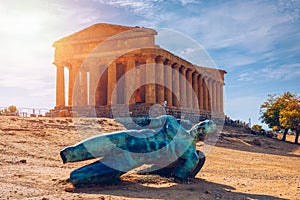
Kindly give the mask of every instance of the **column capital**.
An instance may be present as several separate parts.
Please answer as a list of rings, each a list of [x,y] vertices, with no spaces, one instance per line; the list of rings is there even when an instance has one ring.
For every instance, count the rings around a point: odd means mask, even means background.
[[[58,68],[62,68],[66,66],[66,63],[64,62],[54,62],[51,64],[53,64]]]
[[[196,71],[192,72],[192,74],[195,74],[193,75],[198,77],[197,73],[198,74],[200,74]]]
[[[146,55],[146,62],[148,63],[150,59],[150,63],[151,62],[155,63],[155,60],[156,58],[154,54],[150,54]]]
[[[182,65],[180,67],[181,72],[184,72],[182,73],[186,72],[188,68]]]
[[[171,66],[175,69],[178,70],[180,65],[177,63],[175,63]]]
[[[187,68],[186,72],[187,74],[188,75],[192,75],[193,73],[193,69]]]
[[[164,62],[164,65],[171,66],[172,65],[172,61],[168,59],[167,58]]]
[[[155,61],[157,62],[155,63],[162,64],[163,64],[164,60],[163,56],[156,56]]]
[[[73,60],[69,63],[65,65],[70,69],[73,69],[77,71],[78,70],[79,70],[83,62],[78,60]]]
[[[203,78],[205,81],[209,82],[213,79],[211,77],[207,76],[203,76]]]
[[[126,63],[129,61],[136,60],[136,57],[134,56],[126,56]]]
[[[192,69],[188,67],[187,66],[187,71],[193,71],[193,69]]]

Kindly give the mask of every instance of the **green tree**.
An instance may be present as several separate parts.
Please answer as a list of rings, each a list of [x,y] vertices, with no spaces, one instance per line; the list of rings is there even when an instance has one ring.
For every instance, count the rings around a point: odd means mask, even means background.
[[[17,107],[13,105],[12,105],[8,107],[8,112],[11,113],[15,113],[17,111]]]
[[[9,106],[9,107],[2,110],[0,110],[0,114],[13,114],[17,113],[17,107],[13,105]]]
[[[261,131],[262,130],[262,126],[260,125],[256,125],[258,124],[252,126],[253,131],[254,130],[257,131]]]
[[[261,117],[259,118],[263,121],[262,122],[267,124],[269,128],[280,130],[284,130],[282,141],[286,141],[286,136],[290,128],[289,124],[280,122],[281,115],[280,112],[285,109],[286,109],[290,101],[297,98],[297,96],[296,95],[289,92],[285,92],[284,94],[280,96],[274,95],[268,95],[268,97],[266,101],[261,105],[260,110]]]
[[[281,126],[289,127],[291,130],[296,132],[295,143],[298,144],[298,140],[300,132],[300,97],[293,99],[290,101],[288,103],[286,108],[280,111],[280,123],[283,125]]]

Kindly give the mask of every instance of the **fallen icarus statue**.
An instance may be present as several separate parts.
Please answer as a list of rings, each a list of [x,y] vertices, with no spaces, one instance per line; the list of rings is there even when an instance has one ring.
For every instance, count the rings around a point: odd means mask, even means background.
[[[75,185],[90,184],[112,183],[120,180],[120,176],[127,172],[144,164],[153,165],[149,169],[143,170],[142,174],[147,172],[167,177],[173,177],[175,181],[180,182],[186,181],[187,179],[195,177],[202,167],[205,161],[205,157],[203,153],[196,150],[196,143],[206,135],[216,131],[216,124],[210,120],[203,121],[193,126],[189,130],[185,129],[189,123],[184,122],[185,128],[180,125],[180,121],[171,116],[165,115],[157,118],[153,118],[150,123],[145,129],[137,130],[128,130],[115,132],[107,134],[101,134],[87,139],[73,146],[67,147],[60,152],[63,163],[81,161],[96,158],[102,158],[91,164],[82,167],[71,172],[69,181]]]

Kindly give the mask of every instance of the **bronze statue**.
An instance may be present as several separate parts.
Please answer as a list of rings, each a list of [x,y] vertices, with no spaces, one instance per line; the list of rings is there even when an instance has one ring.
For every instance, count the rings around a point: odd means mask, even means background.
[[[183,128],[173,116],[164,115],[157,118],[151,118],[147,128],[139,130],[132,130],[120,131],[107,134],[103,134],[89,138],[73,146],[70,146],[62,150],[60,153],[63,163],[81,161],[96,158],[102,158],[93,163],[75,170],[71,172],[69,181],[75,185],[86,184],[95,184],[119,181],[120,176],[125,173],[144,164],[153,164],[153,166],[142,173],[148,172],[161,175],[161,176],[174,177],[175,181],[183,182],[189,178],[195,177],[202,167],[205,161],[205,155],[199,151],[196,151],[196,143],[206,135],[216,131],[216,124],[210,120],[206,120],[196,124],[188,130]],[[185,121],[185,128],[189,123]]]

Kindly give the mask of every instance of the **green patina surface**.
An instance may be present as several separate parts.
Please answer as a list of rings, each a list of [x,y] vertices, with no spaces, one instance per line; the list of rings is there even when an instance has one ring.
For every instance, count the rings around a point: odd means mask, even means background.
[[[203,121],[195,125],[190,130],[184,129],[192,125],[186,121],[182,125],[174,117],[165,115],[157,118],[152,118],[144,120],[142,118],[136,128],[143,127],[146,129],[121,131],[108,134],[104,134],[89,138],[73,146],[68,147],[61,151],[61,156],[64,163],[80,161],[95,158],[102,158],[96,162],[73,171],[70,176],[70,181],[75,184],[88,183],[98,183],[105,182],[117,179],[124,173],[132,169],[140,166],[144,164],[152,164],[155,166],[153,170],[158,169],[161,174],[167,173],[168,175],[181,180],[186,180],[191,174],[195,176],[195,170],[199,170],[200,157],[196,150],[196,143],[202,136],[216,131],[216,125],[210,120]],[[123,119],[125,125],[128,119]]]

